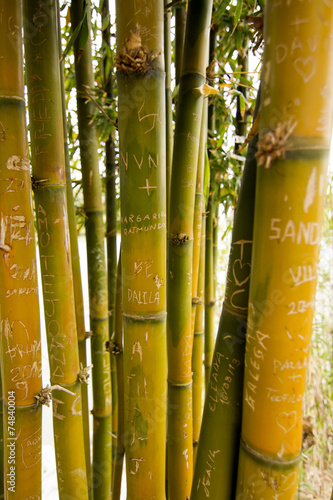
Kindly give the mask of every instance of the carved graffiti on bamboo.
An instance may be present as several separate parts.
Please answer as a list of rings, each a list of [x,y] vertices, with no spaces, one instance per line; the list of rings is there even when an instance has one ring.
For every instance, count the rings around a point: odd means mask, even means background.
[[[241,362],[235,358],[229,357],[217,351],[214,357],[211,370],[211,376],[209,384],[209,389],[207,394],[208,400],[208,404],[210,411],[214,412],[216,409],[218,404],[229,405],[230,401],[229,390],[234,379],[237,368],[241,366]]]
[[[41,427],[38,430],[23,440],[18,443],[21,449],[21,455],[23,464],[26,469],[30,468],[39,463],[41,459],[41,444],[42,446],[41,439],[42,439],[41,432]]]
[[[160,119],[159,118],[159,109],[157,113],[152,113],[142,114],[144,113],[143,109],[145,105],[145,101],[143,101],[142,105],[139,110],[138,113],[138,118],[140,123],[145,120],[148,120],[148,122],[144,122],[146,126],[146,123],[148,128],[144,131],[145,134],[151,131],[155,128],[157,122],[161,123]]]
[[[248,257],[246,258],[244,254],[248,249],[247,245],[252,245],[252,240],[239,240],[233,244],[232,253],[239,254],[239,258],[233,259],[232,266],[232,281],[236,289],[231,293],[230,302],[233,308],[239,311],[247,311],[248,289],[248,285],[245,287],[250,278],[251,268],[251,264]]]
[[[245,401],[254,413],[256,409],[256,397],[258,384],[261,374],[261,368],[265,358],[267,350],[267,340],[271,337],[258,329],[254,331],[248,330],[247,335],[247,350],[249,354],[247,362],[247,374],[248,374],[245,386]]]
[[[155,157],[150,153],[146,156],[142,156],[138,158],[134,153],[129,157],[128,151],[124,154],[121,150],[120,154],[121,164],[126,167],[125,168],[126,172],[128,170],[131,157],[134,161],[134,166],[138,168],[140,170],[142,170],[142,167],[147,167],[151,170],[152,168],[157,169],[159,166],[159,156],[157,153]]]

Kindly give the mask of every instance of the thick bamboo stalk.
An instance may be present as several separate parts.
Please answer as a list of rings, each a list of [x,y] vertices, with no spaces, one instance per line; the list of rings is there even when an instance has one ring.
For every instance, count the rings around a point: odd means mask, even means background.
[[[25,116],[22,45],[22,2],[17,0],[10,2],[0,0],[0,7],[0,159],[0,250],[1,254],[0,277],[1,287],[0,302],[1,354],[1,377],[2,381],[1,414],[3,418],[2,465],[2,496],[5,488],[5,499],[41,497],[41,436],[42,414],[41,407],[36,408],[34,396],[40,392],[42,387],[39,305],[38,301],[34,228],[31,193],[31,185]]]
[[[78,346],[80,370],[82,383],[81,390],[83,429],[85,449],[86,469],[89,497],[91,492],[91,467],[90,444],[89,419],[88,388],[87,355],[87,338],[85,324],[83,295],[82,282],[76,219],[76,212],[72,185],[70,163],[68,145],[66,99],[65,93],[64,72],[62,54],[60,14],[59,1],[57,1],[58,13],[58,36],[60,63],[60,74],[62,97],[62,107],[63,125],[66,179],[66,194],[70,240],[71,255],[75,308],[76,326],[77,330]]]
[[[66,498],[71,495],[84,499],[88,498],[84,449],[83,426],[81,411],[81,387],[78,381],[79,363],[71,261],[66,197],[65,162],[63,131],[62,100],[59,60],[59,50],[57,21],[58,13],[56,0],[49,2],[47,8],[37,0],[24,3],[25,53],[31,139],[31,151],[40,256],[45,316],[50,366],[50,384],[59,387],[53,393],[53,417],[59,497]]]
[[[119,105],[118,109],[122,242],[122,281],[123,291],[125,436],[127,483],[127,497],[132,500],[146,498],[165,499],[166,396],[166,186],[165,153],[165,82],[163,48],[164,0],[155,0],[149,4],[149,8],[138,9],[136,1],[130,0],[124,9],[123,2],[116,1],[117,23],[117,76]]]
[[[108,294],[105,252],[104,248],[105,236],[105,228],[103,219],[104,209],[102,202],[102,191],[97,150],[98,146],[96,131],[91,119],[94,111],[94,106],[92,102],[87,102],[86,89],[93,87],[94,83],[92,64],[90,28],[90,10],[88,5],[86,12],[86,19],[82,25],[79,35],[74,44],[75,66],[75,73],[77,92],[77,105],[82,181],[84,202],[88,274],[90,328],[92,332],[91,345],[93,400],[93,451],[92,472],[93,492],[94,500],[110,498],[111,492],[112,443],[111,432],[112,396],[110,370],[110,357],[106,349],[106,344],[109,340]],[[73,32],[81,21],[83,16],[85,4],[83,0],[72,0],[71,7],[71,16]],[[84,47],[80,46],[81,34],[85,25],[87,37]]]
[[[116,291],[115,314],[115,333],[114,340],[112,344],[112,348],[116,357],[117,379],[117,385],[118,403],[117,407],[118,413],[118,429],[115,464],[113,480],[112,496],[112,500],[120,500],[121,496],[122,475],[125,450],[124,408],[124,378],[123,355],[123,329],[122,306],[122,291],[121,268],[121,252],[118,260],[117,283]]]
[[[256,163],[255,156],[257,139],[254,139],[249,145],[235,217],[227,276],[226,294],[222,310],[206,397],[191,496],[191,500],[214,498],[229,500],[234,498],[237,467],[238,446],[240,434],[243,373],[245,346],[245,333],[251,262]]]
[[[208,51],[209,28],[211,17],[212,1],[191,0],[188,7],[184,53],[177,108],[172,170],[168,240],[168,361],[168,497],[173,500],[184,499],[189,496],[192,478],[193,462],[192,385],[192,347],[193,341],[192,320],[192,273],[194,201],[203,98],[203,87],[206,75],[206,55]]]
[[[258,145],[257,195],[255,208],[254,237],[245,366],[242,434],[237,491],[238,498],[259,497],[265,499],[296,499],[302,440],[302,412],[311,335],[326,179],[332,128],[332,77],[333,73],[332,42],[333,5],[329,2],[307,3],[269,0],[265,7],[265,41],[260,122],[260,137]]]
[[[112,131],[109,136],[105,144],[106,187],[106,226],[107,248],[108,291],[109,331],[109,340],[113,340],[115,333],[115,308],[116,294],[117,272],[117,214],[116,191],[116,160],[114,131]],[[117,373],[115,356],[111,353],[110,357],[111,369],[112,399],[112,432],[113,436],[112,447],[112,471],[114,471],[116,456],[116,440],[118,423],[117,422],[118,415],[117,400]],[[105,45],[104,50],[108,47],[111,52],[110,34],[111,24],[109,4],[109,0],[104,0],[102,8],[102,40]],[[103,65],[104,87],[107,96],[110,100],[113,99],[113,70],[110,63],[108,54],[104,56]]]

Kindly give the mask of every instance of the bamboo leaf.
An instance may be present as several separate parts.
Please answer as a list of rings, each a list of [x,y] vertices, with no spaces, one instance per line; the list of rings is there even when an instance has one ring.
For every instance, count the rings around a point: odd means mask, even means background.
[[[219,23],[222,19],[222,17],[225,12],[225,11],[228,6],[230,2],[230,0],[223,0],[220,4],[215,14],[215,16]]]
[[[238,0],[237,3],[235,11],[235,28],[236,26],[237,25],[240,18],[242,9],[243,1],[244,0]]]
[[[81,28],[86,20],[87,20],[87,12],[88,4],[85,2],[83,10],[82,19],[81,21],[75,29],[72,34],[66,46],[62,55],[61,60],[65,58],[68,54],[72,48],[80,32]],[[79,45],[81,50],[82,50],[82,42],[81,37],[81,33],[79,38],[80,42]],[[86,28],[85,41],[85,42],[86,43],[88,35],[87,29]],[[84,47],[84,43],[83,47],[84,49]]]

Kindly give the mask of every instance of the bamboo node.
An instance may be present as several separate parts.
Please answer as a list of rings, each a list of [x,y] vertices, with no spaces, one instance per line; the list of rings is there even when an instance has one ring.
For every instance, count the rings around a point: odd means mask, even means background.
[[[183,233],[172,233],[171,236],[171,241],[177,246],[179,246],[189,241],[189,237],[187,234]]]
[[[90,376],[90,371],[93,366],[94,365],[88,365],[90,366],[83,367],[82,363],[80,363],[80,370],[78,374],[78,380],[80,383],[84,383],[88,384],[88,380]]]
[[[65,392],[75,397],[75,393],[72,392],[65,388],[58,385],[55,385],[51,386],[47,385],[46,387],[42,389],[40,393],[36,395],[34,395],[35,401],[35,405],[36,409],[41,403],[41,405],[45,405],[49,407],[52,400],[52,392],[53,390],[57,390]]]
[[[89,331],[85,333],[85,339],[88,339],[92,337],[93,336],[93,332],[91,331]]]
[[[121,70],[129,74],[146,73],[149,69],[153,60],[157,58],[161,53],[161,51],[149,50],[147,46],[143,45],[140,34],[140,26],[137,24],[135,29],[130,31],[130,36],[126,40],[125,46],[122,47],[119,54],[115,56],[115,63],[117,70]]]
[[[122,346],[113,341],[107,341],[105,345],[107,351],[116,356],[123,352]]]
[[[211,82],[214,81],[214,80],[218,75],[215,70],[215,67],[218,61],[214,58],[206,68],[206,79]]]
[[[258,15],[249,15],[245,17],[246,21],[252,25],[253,31],[253,39],[252,50],[254,54],[256,53],[263,41],[264,19],[264,12],[262,12]]]
[[[258,142],[258,150],[255,156],[258,160],[258,166],[265,165],[265,168],[269,168],[272,162],[273,161],[280,158],[285,159],[285,154],[288,149],[287,142],[298,123],[291,120],[285,123],[279,123],[275,129],[275,130],[268,132],[261,137]]]
[[[195,305],[201,305],[205,302],[201,299],[203,298],[197,297],[193,297],[192,300],[192,304]]]
[[[41,185],[42,185],[50,181],[51,180],[47,178],[43,179],[36,179],[36,178],[32,176],[31,178],[32,188],[34,190],[38,188],[40,184]]]

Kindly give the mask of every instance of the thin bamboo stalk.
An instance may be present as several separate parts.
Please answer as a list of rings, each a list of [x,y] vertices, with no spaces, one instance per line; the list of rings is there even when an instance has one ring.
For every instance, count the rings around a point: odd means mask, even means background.
[[[58,17],[58,33],[60,64],[60,74],[62,97],[62,107],[63,125],[66,179],[66,194],[71,254],[75,308],[76,325],[77,331],[79,359],[81,378],[82,382],[81,389],[81,401],[85,450],[87,480],[89,497],[91,496],[91,465],[89,419],[88,386],[87,357],[87,338],[85,326],[84,307],[82,283],[76,219],[76,212],[72,187],[70,163],[68,146],[66,101],[64,77],[64,71],[62,53],[60,15],[59,1],[57,1]]]
[[[174,48],[175,52],[174,56],[175,66],[175,82],[177,86],[180,80],[182,69],[183,52],[184,48],[184,43],[186,23],[186,2],[184,2],[184,5],[178,5],[175,9],[175,44]]]
[[[205,221],[206,225],[205,276],[205,317],[204,350],[205,386],[207,390],[215,340],[215,314],[216,282],[217,240],[217,224],[213,225],[216,219],[217,205],[216,199],[218,196],[216,183],[214,177],[214,172],[211,170],[210,179],[209,193],[206,210],[207,214]],[[214,138],[216,133],[216,115],[214,102],[209,98],[208,105],[208,138]],[[217,38],[217,34],[215,24],[210,28],[209,47],[209,64],[212,64],[216,56]],[[208,157],[210,157],[210,152],[208,147]]]
[[[31,139],[31,152],[39,245],[47,338],[49,355],[51,384],[57,388],[53,393],[53,419],[59,498],[67,498],[71,495],[81,499],[88,499],[81,406],[81,387],[78,379],[79,365],[77,336],[67,211],[61,86],[59,61],[58,22],[57,0],[51,0],[46,7],[37,0],[24,3],[25,53]]]
[[[166,195],[167,212],[169,212],[170,186],[171,182],[172,155],[173,147],[173,117],[172,94],[172,81],[171,64],[172,60],[171,49],[171,9],[165,11],[164,34],[164,50],[165,72],[166,76],[165,89],[166,94],[165,98],[166,106],[166,185],[167,197]],[[164,5],[168,5],[168,0],[164,0]]]
[[[25,115],[22,44],[22,2],[17,0],[10,2],[0,0],[0,6],[0,148],[0,244],[1,258],[0,273],[1,291],[0,295],[1,367],[2,390],[1,395],[1,434],[3,438],[1,449],[2,498],[11,499],[41,496],[41,436],[42,414],[41,407],[36,408],[34,396],[42,389],[41,362],[40,326],[36,268],[36,255],[31,194],[31,184]]]
[[[117,275],[117,214],[116,191],[116,159],[114,130],[109,136],[105,144],[106,187],[106,220],[107,254],[108,286],[109,335],[110,342],[113,340],[115,333],[115,307]],[[112,399],[112,432],[113,436],[112,447],[112,472],[115,467],[117,441],[116,440],[118,424],[117,391],[117,373],[115,356],[111,353],[110,357],[111,369]],[[102,39],[104,44],[111,51],[110,35],[111,23],[109,4],[109,0],[103,0],[102,13]],[[113,99],[113,75],[111,65],[107,54],[103,60],[104,88],[107,96],[110,100]]]
[[[91,344],[93,399],[93,468],[93,494],[94,500],[110,498],[111,493],[112,455],[111,421],[112,415],[112,398],[110,368],[110,356],[106,349],[106,344],[109,340],[108,294],[106,264],[104,245],[105,239],[105,228],[103,218],[104,210],[102,202],[102,189],[99,169],[97,136],[94,124],[91,119],[94,109],[93,103],[87,100],[86,89],[93,87],[94,83],[92,64],[90,24],[90,9],[88,4],[85,20],[82,24],[79,35],[74,44],[76,86],[77,90],[77,106],[82,180],[84,203],[88,273],[90,328],[92,332]],[[83,0],[71,0],[71,19],[73,32],[79,25],[83,17],[85,4]],[[81,47],[80,42],[84,26],[87,34],[85,46]]]
[[[213,355],[215,334],[214,328],[215,304],[214,269],[213,236],[214,208],[214,203],[215,193],[211,190],[209,194],[206,213],[206,217],[205,264],[205,329],[204,352],[205,380],[206,391],[208,389],[209,377],[211,368]]]
[[[204,187],[204,175],[206,156],[207,122],[208,101],[206,100],[203,105],[201,124],[200,142],[198,158],[198,163],[194,212],[193,243],[192,286],[192,316],[193,340],[192,368],[193,376],[193,453],[196,452],[201,424],[202,410],[203,388],[201,384],[202,381],[203,363],[204,321],[204,268],[199,269],[204,253],[202,247],[205,241],[202,236],[205,231],[202,225],[206,221],[203,217],[205,210]],[[201,287],[199,287],[199,275],[200,277],[200,283]],[[195,463],[195,456],[193,460]]]
[[[112,345],[116,359],[117,376],[118,412],[118,429],[116,453],[115,468],[114,473],[112,493],[112,500],[120,500],[121,496],[121,490],[123,466],[125,451],[125,440],[124,417],[124,378],[123,355],[123,331],[122,308],[122,290],[121,267],[121,252],[118,260],[117,283],[116,293],[115,314],[115,332],[114,341]]]
[[[132,500],[146,498],[165,499],[166,398],[166,242],[166,181],[165,158],[165,81],[163,49],[164,1],[153,0],[146,9],[138,9],[136,1],[130,0],[124,9],[123,2],[116,1],[117,27],[117,76],[119,105],[118,110],[120,169],[122,248],[123,321],[124,329],[124,406],[127,485],[127,496]]]
[[[204,384],[203,364],[204,350],[204,307],[205,261],[205,215],[203,214],[201,237],[198,282],[197,296],[198,300],[196,307],[193,344],[192,364],[193,374],[193,463],[195,463],[202,419]]]
[[[4,471],[5,470],[4,461],[4,438],[3,440],[4,435],[3,418],[3,413],[4,413],[3,409],[4,401],[3,403],[2,384],[2,379],[0,374],[0,470]],[[0,481],[0,498],[3,499],[4,497],[4,474],[1,474]],[[0,322],[1,320],[1,315],[0,317]]]
[[[209,497],[230,500],[234,497],[237,468],[238,446],[240,434],[243,373],[245,346],[244,336],[246,329],[247,308],[251,262],[256,163],[255,157],[257,137],[249,145],[237,207],[232,235],[232,241],[227,274],[225,299],[222,310],[206,397],[191,496],[191,500],[197,500]]]
[[[332,42],[333,5],[326,2],[306,3],[283,1],[279,3],[268,0],[265,7],[265,43],[262,82],[262,100],[258,149],[257,192],[255,211],[252,266],[245,365],[242,431],[237,490],[238,498],[247,498],[251,495],[265,499],[296,499],[302,441],[302,412],[311,335],[326,179],[332,130],[332,115],[333,99],[331,82],[333,73]]]
[[[206,79],[206,55],[208,51],[208,40],[212,6],[211,1],[191,0],[188,5],[184,53],[177,108],[172,170],[170,205],[170,215],[168,235],[168,305],[168,430],[168,496],[173,500],[184,499],[189,495],[192,481],[193,459],[192,385],[192,347],[193,341],[192,318],[192,273],[194,201],[203,98],[202,89]]]

